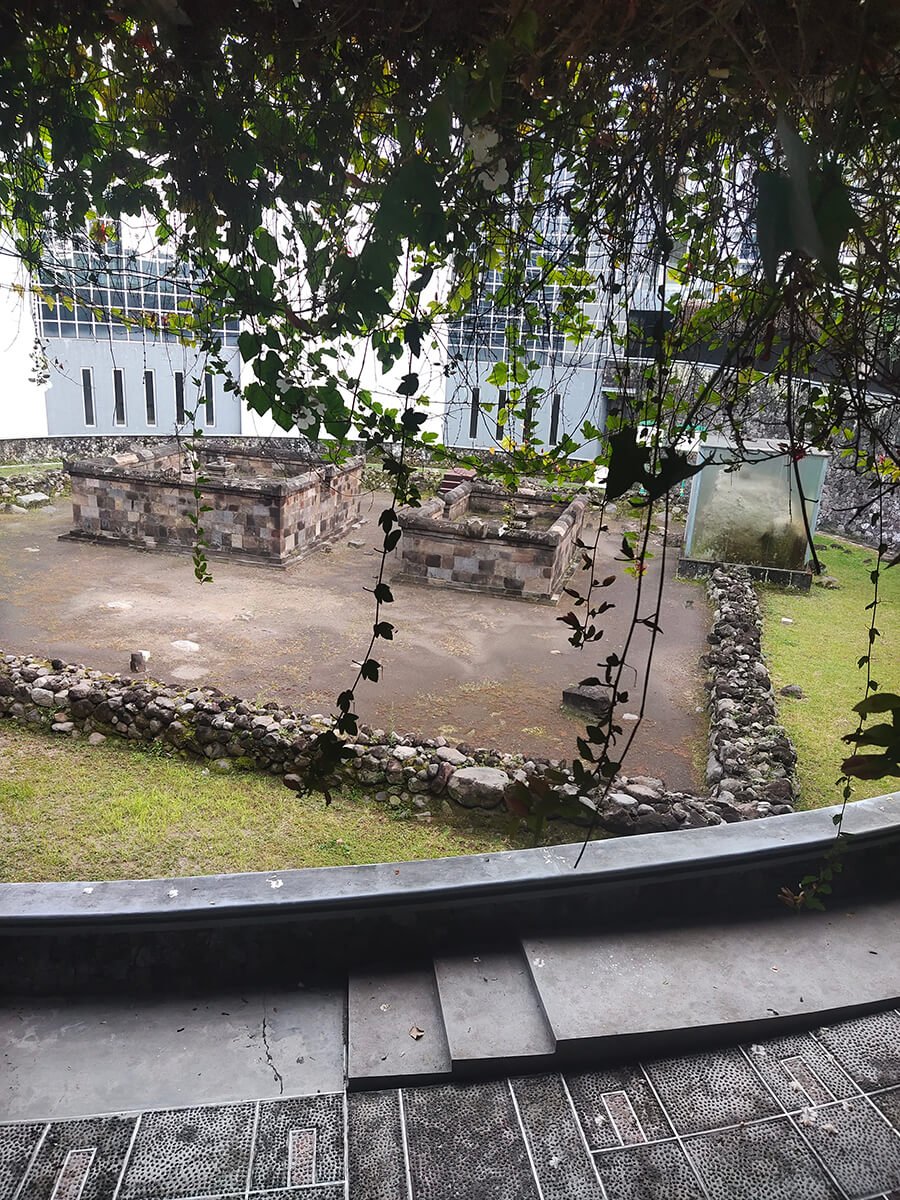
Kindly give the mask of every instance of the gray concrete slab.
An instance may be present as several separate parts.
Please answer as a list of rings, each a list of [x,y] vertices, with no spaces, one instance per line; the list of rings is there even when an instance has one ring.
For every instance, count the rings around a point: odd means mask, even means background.
[[[636,930],[623,933],[522,939],[527,960],[551,1028],[560,1048],[601,1050],[605,1045],[638,1053],[698,1044],[709,1031],[721,1037],[774,1036],[789,1022],[833,1019],[843,1009],[892,1002],[900,995],[900,898],[843,910],[799,915],[788,913],[754,921]]]
[[[555,1044],[520,947],[514,946],[507,949],[483,949],[476,953],[434,958],[434,968],[454,1074],[464,1074],[468,1066],[490,1064],[495,1068],[512,1072],[534,1070],[552,1058]]]
[[[111,1114],[46,1122],[0,1122],[0,1199],[7,1200],[231,1200],[540,1200],[896,1200],[900,1183],[900,1088],[872,1086],[898,1073],[897,1012],[888,1011],[785,1038],[585,1074],[546,1074],[465,1085],[413,1086],[376,1092],[254,1100],[251,1092],[241,1103]],[[853,1069],[856,1086],[824,1047]]]
[[[40,999],[5,1003],[0,1010],[0,1119],[37,1120],[69,1118],[96,1113],[232,1102],[249,1097],[259,1098],[341,1091],[343,1084],[344,1048],[344,998],[342,989],[292,992],[229,994],[204,999],[144,997],[140,1000]]]
[[[447,1078],[451,1071],[451,1060],[432,966],[429,962],[419,968],[391,973],[351,975],[348,984],[348,1041],[347,1074],[350,1087],[384,1087],[392,1083]]]

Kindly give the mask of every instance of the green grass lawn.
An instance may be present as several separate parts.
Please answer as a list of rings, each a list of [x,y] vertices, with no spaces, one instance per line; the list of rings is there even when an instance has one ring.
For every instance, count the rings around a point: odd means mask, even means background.
[[[524,844],[495,831],[475,830],[442,814],[432,824],[397,817],[361,793],[346,791],[327,807],[320,796],[298,797],[274,778],[259,774],[206,772],[200,763],[165,757],[161,752],[107,742],[99,747],[6,722],[0,723],[0,881],[108,879],[247,871],[407,860],[512,849]]]
[[[0,476],[35,474],[50,470],[56,470],[61,469],[63,465],[62,461],[51,461],[42,463],[30,463],[10,464],[0,465]]]
[[[810,808],[841,802],[840,790],[834,785],[840,774],[840,762],[850,751],[840,738],[855,728],[856,715],[851,710],[864,694],[865,672],[857,668],[857,660],[867,652],[870,615],[865,606],[873,599],[870,573],[875,564],[875,552],[828,535],[818,535],[816,545],[827,572],[841,584],[837,591],[814,586],[808,594],[792,594],[764,588],[761,597],[764,616],[763,646],[776,689],[791,683],[800,685],[805,695],[800,701],[778,696],[781,719],[797,748],[801,807]],[[900,691],[900,566],[882,573],[876,625],[882,636],[875,641],[873,677],[884,691]],[[854,784],[853,799],[890,792],[900,787],[897,777],[873,781],[859,781]],[[793,625],[781,624],[781,617],[792,618]]]

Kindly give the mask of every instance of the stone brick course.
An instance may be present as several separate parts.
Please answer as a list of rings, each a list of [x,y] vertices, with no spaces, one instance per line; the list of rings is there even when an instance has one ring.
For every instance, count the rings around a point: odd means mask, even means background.
[[[325,542],[335,540],[358,520],[362,458],[354,458],[339,466],[296,456],[278,458],[201,450],[202,512],[199,517],[209,555],[228,555],[283,566]],[[127,453],[66,463],[72,479],[73,528],[69,537],[122,543],[148,549],[190,550],[197,536],[190,518],[196,512],[194,477],[177,443],[167,443],[149,450],[138,447]]]
[[[565,504],[542,492],[512,494],[490,484],[468,480],[440,497],[435,498],[418,508],[403,508],[397,515],[404,535],[400,544],[401,569],[395,579],[481,591],[539,601],[555,602],[570,566],[583,524],[588,501],[580,496]],[[511,503],[531,509],[539,516],[556,518],[546,530],[513,528],[504,523],[504,514]]]

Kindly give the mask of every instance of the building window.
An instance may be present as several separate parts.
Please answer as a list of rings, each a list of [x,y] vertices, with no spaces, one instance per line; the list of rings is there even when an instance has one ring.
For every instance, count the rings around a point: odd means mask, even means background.
[[[155,376],[153,370],[144,370],[144,390],[146,413],[146,419],[148,426],[156,426]]]
[[[215,423],[214,390],[214,380],[212,374],[206,373],[204,379],[205,407],[205,423],[207,427],[212,427]]]
[[[176,416],[176,423],[181,426],[185,421],[184,377],[184,373],[176,371],[174,375],[175,400]]]
[[[126,422],[125,393],[124,380],[124,371],[121,369],[113,369],[113,376],[114,402],[113,424],[119,426],[124,426]]]
[[[477,437],[480,402],[480,395],[479,388],[472,388],[471,397],[471,403],[469,429],[469,437],[473,439]]]
[[[84,421],[86,426],[95,426],[96,422],[93,383],[92,368],[83,368],[81,372],[84,415]]]
[[[531,441],[534,435],[534,401],[530,399],[526,401],[524,413],[523,441],[527,443]]]
[[[559,393],[554,393],[552,400],[551,416],[549,436],[550,445],[556,445],[559,440],[559,425],[561,398]]]
[[[507,394],[505,390],[499,390],[498,395],[498,412],[496,428],[496,437],[499,442],[504,438],[505,430],[504,422],[507,399]]]

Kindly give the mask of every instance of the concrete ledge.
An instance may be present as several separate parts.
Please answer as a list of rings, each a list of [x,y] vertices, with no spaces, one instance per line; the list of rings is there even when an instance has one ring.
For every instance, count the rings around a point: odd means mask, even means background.
[[[626,882],[648,884],[678,877],[678,885],[722,871],[736,872],[747,880],[760,866],[808,860],[822,854],[834,841],[833,807],[757,821],[589,843],[579,866],[575,867],[581,844],[393,864],[379,864],[252,873],[101,882],[0,883],[0,935],[42,928],[139,925],[156,927],[355,911],[373,908],[414,908],[426,903],[470,901],[513,894],[520,899],[529,894],[591,891]],[[850,804],[845,821],[849,857],[875,845],[900,851],[900,796],[899,792]]]
[[[810,590],[813,576],[809,570],[794,570],[772,567],[716,562],[696,559],[680,558],[677,567],[677,576],[683,579],[706,579],[716,570],[722,567],[731,568],[741,565],[755,581],[806,592]]]

